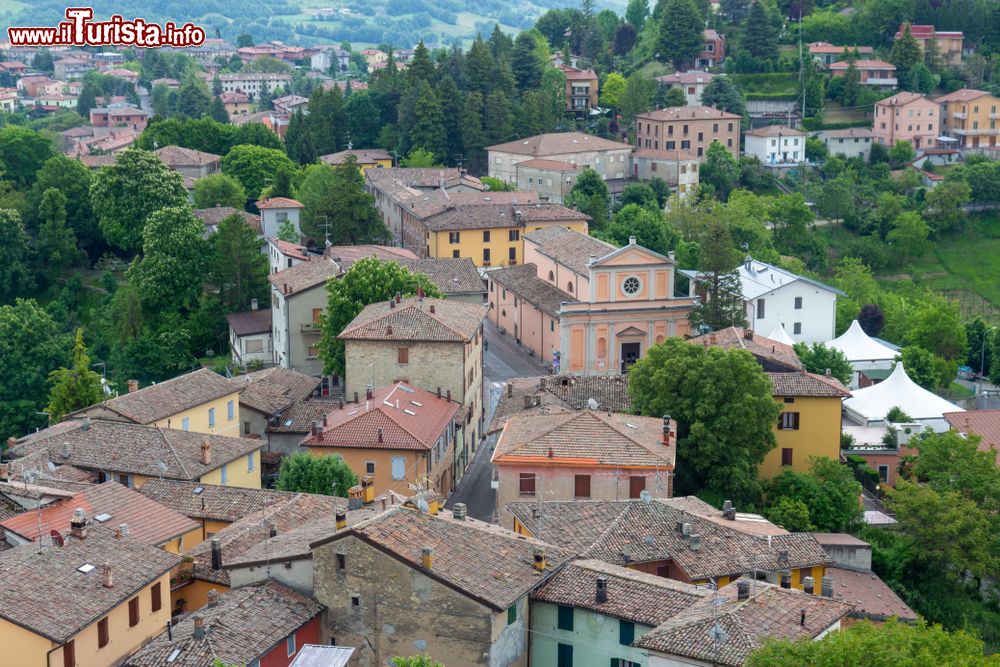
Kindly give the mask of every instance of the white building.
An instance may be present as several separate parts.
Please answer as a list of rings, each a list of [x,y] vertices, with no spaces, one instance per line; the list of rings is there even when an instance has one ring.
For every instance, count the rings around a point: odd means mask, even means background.
[[[257,100],[264,89],[272,93],[279,88],[285,89],[292,83],[292,78],[289,74],[267,73],[237,73],[233,74],[222,74],[218,76],[224,92],[240,92],[245,94],[252,100]]]
[[[874,135],[870,128],[847,128],[849,129],[819,131],[816,136],[823,141],[827,148],[829,155],[850,158],[858,157],[866,161],[868,160]]]
[[[257,300],[254,298],[251,311],[247,312],[227,314],[226,318],[229,324],[229,340],[231,357],[234,364],[242,365],[252,361],[258,361],[266,364],[272,361],[272,352],[271,309],[257,309]]]
[[[313,259],[321,259],[320,255],[311,255],[306,247],[295,243],[290,243],[274,237],[268,237],[267,242],[267,248],[269,263],[269,274],[273,274]]]
[[[281,227],[286,221],[290,221],[294,227],[296,233],[301,238],[300,217],[300,212],[304,205],[295,200],[283,197],[274,197],[256,203],[260,212],[263,237],[268,238],[277,237]]]
[[[771,125],[747,131],[744,136],[744,155],[757,157],[763,165],[774,166],[794,166],[805,161],[805,133],[799,130],[779,125]]]

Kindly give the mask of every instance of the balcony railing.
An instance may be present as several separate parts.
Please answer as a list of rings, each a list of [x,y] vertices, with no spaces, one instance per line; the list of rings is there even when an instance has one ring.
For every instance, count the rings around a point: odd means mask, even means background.
[[[957,119],[964,120],[968,118],[968,114],[964,112],[954,112],[951,114],[952,118]]]
[[[996,128],[992,129],[988,128],[982,129],[967,129],[955,128],[951,130],[954,134],[962,136],[989,136],[991,135],[1000,136],[1000,128]]]
[[[896,86],[898,83],[898,79],[894,78],[870,77],[864,82],[866,85],[877,86]]]
[[[301,333],[312,334],[321,334],[321,323],[317,322],[310,322],[306,323],[302,323],[300,326]]]

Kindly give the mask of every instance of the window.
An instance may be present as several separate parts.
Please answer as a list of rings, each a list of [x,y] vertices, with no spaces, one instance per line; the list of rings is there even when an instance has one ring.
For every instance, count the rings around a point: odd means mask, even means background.
[[[882,483],[886,483],[888,480],[889,465],[878,465],[878,472],[879,478]]]
[[[408,364],[408,347],[398,347],[397,350],[397,364]]]
[[[360,607],[360,595],[352,595],[351,597],[351,601],[352,607]]]
[[[460,232],[449,232],[449,244],[456,244],[460,242]]]
[[[681,148],[682,150],[686,150],[690,148],[690,141],[688,140],[682,140],[681,143]]]
[[[794,308],[797,309],[802,309],[802,304],[803,302],[802,297],[795,297],[794,302]]]
[[[520,230],[509,230],[508,235],[509,241],[514,242],[519,240],[520,236]]]
[[[338,553],[337,555],[336,553],[337,570],[342,572],[346,570],[346,555]]]
[[[548,279],[549,281],[554,283],[555,282],[554,273],[550,270],[548,273]]]
[[[637,662],[622,658],[613,658],[611,661],[611,667],[641,667],[641,664]]]
[[[401,480],[405,478],[405,472],[406,468],[405,461],[405,457],[392,457],[391,462],[391,476],[393,480]]]
[[[794,323],[793,324],[793,334],[797,334],[797,335],[802,333],[801,329],[802,327],[801,322],[796,322]]]
[[[182,419],[182,430],[185,431],[189,431],[190,424],[190,420],[187,416]]]
[[[253,472],[255,467],[255,452],[249,452],[247,458],[247,472]]]
[[[569,293],[573,293],[573,285],[572,281],[568,281],[567,286],[567,290]]]
[[[638,277],[633,276],[629,276],[622,282],[622,291],[626,294],[631,296],[636,294],[640,291],[641,287]]]
[[[557,667],[573,667],[573,645],[567,644],[559,643],[557,647]]]
[[[151,588],[151,612],[155,613],[162,608],[162,601],[161,584],[156,582]]]
[[[765,315],[765,299],[757,299],[757,310],[756,319],[764,319]]]
[[[232,421],[235,416],[235,408],[233,399],[227,402],[227,420]]]
[[[524,496],[534,496],[536,491],[535,483],[536,481],[534,473],[520,473],[519,478],[519,495]]]
[[[510,247],[508,251],[508,259],[511,264],[515,264],[517,260],[517,252],[515,247]]]
[[[312,308],[312,323],[317,326],[321,325],[323,309],[321,308]]]
[[[484,248],[483,251],[483,263],[489,263],[491,260],[491,252],[489,248]]]
[[[574,628],[573,624],[574,616],[574,608],[569,606],[560,605],[558,608],[558,618],[557,625],[558,629],[563,630],[572,631]]]
[[[685,134],[685,135],[689,133],[689,126],[687,125],[683,125],[682,130],[683,134]]]
[[[226,485],[228,481],[228,475],[227,464],[223,464],[220,469],[221,485]]]
[[[215,408],[209,408],[208,413],[208,427],[214,427],[216,422],[215,419]]]
[[[631,645],[635,638],[635,632],[634,623],[622,620],[620,621],[619,634],[619,642],[623,645]]]
[[[286,641],[287,654],[288,658],[296,653],[296,637],[294,633],[290,634]]]
[[[133,627],[139,624],[139,599],[137,597],[130,600],[128,604],[129,623],[129,627]]]
[[[782,448],[781,457],[781,466],[792,466],[793,456],[793,450],[790,448]]]
[[[514,623],[517,619],[517,607],[516,603],[509,607],[507,611],[507,624],[509,625]]]
[[[699,142],[703,142],[704,140],[703,132],[698,132],[697,135],[697,139]]]
[[[674,141],[666,141],[665,146],[666,150],[675,150],[676,142]]]
[[[486,230],[488,231],[483,231],[483,242],[486,243],[490,242],[490,231]]]
[[[104,616],[98,623],[98,648],[104,648],[109,642],[109,637],[108,618]]]
[[[784,412],[779,415],[779,421],[778,426],[779,430],[799,430],[799,412]]]
[[[550,320],[550,332],[554,332],[554,320]]]
[[[795,398],[793,397],[784,397],[782,401],[786,404],[794,404],[795,402]]]
[[[635,499],[640,498],[642,492],[646,487],[646,478],[643,476],[629,476],[629,499]]]
[[[579,474],[574,476],[574,496],[577,498],[590,498],[591,492],[591,476],[586,474]]]
[[[374,475],[375,471],[376,465],[374,461],[366,461],[365,466],[366,474],[370,475]]]
[[[456,249],[452,251],[452,257],[455,258],[459,258],[460,256],[460,251]]]
[[[75,667],[76,663],[75,656],[75,642],[71,640],[63,646],[63,661],[64,667]]]

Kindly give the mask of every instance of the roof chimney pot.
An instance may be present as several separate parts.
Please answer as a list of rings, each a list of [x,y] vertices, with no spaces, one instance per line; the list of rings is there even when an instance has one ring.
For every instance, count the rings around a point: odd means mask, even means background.
[[[347,527],[347,515],[346,511],[341,509],[336,511],[335,516],[335,530],[341,530]]]
[[[433,549],[430,547],[423,547],[421,551],[421,559],[422,567],[428,570],[432,569],[433,561]]]
[[[205,636],[204,619],[200,616],[196,616],[193,618],[194,626],[193,637],[197,640],[202,640]]]
[[[467,514],[467,505],[463,503],[455,503],[452,509],[453,518],[457,520],[462,521],[466,520]]]
[[[429,306],[429,312],[432,314],[436,313],[435,312],[435,304],[431,303]]]
[[[538,548],[536,548],[533,553],[533,567],[535,571],[541,573],[546,569],[546,559],[545,550]]]
[[[596,590],[595,597],[596,601],[602,603],[607,601],[607,592],[608,578],[605,576],[598,576],[596,579]]]
[[[101,577],[103,586],[110,589],[114,587],[112,568],[111,564],[109,562],[105,562],[101,568]]]
[[[75,509],[70,523],[71,529],[71,536],[81,540],[85,539],[87,534],[87,521],[84,509],[82,508]]]
[[[219,597],[219,592],[215,589],[210,589],[207,594],[207,605],[209,608],[213,608],[217,606]]]
[[[134,379],[130,379],[127,381],[128,393],[132,393],[139,390],[139,384],[138,380]]]
[[[809,594],[814,594],[815,582],[814,578],[810,576],[803,577],[803,591]]]
[[[750,582],[741,579],[737,583],[737,599],[741,601],[744,600],[748,600],[750,595]]]
[[[206,465],[211,465],[211,450],[209,442],[207,440],[203,440],[201,444],[200,453],[200,460],[201,464]]]
[[[222,558],[221,543],[218,538],[211,538],[211,568],[214,570],[222,570]]]
[[[821,592],[823,597],[832,598],[833,596],[834,585],[834,581],[832,577],[828,576],[823,576],[821,580]]]

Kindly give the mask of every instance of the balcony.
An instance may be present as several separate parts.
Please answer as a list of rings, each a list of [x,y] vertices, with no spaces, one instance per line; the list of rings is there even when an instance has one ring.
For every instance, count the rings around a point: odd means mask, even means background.
[[[317,335],[321,334],[321,323],[317,322],[309,322],[300,324],[300,331],[305,334],[313,334]]]
[[[878,86],[895,87],[898,83],[898,79],[885,77],[871,77],[862,83],[871,86]]]
[[[190,557],[186,557],[183,561],[170,570],[170,578],[171,590],[175,590],[184,586],[192,580],[194,576],[194,564],[193,559],[189,560]]]
[[[997,120],[1000,119],[1000,113],[996,112],[990,112],[988,115],[989,119],[993,120]]]
[[[951,112],[951,117],[955,119],[964,120],[968,118],[968,114],[964,112],[953,112],[952,114]]]
[[[956,135],[963,136],[1000,136],[1000,128],[990,129],[991,128],[979,129],[952,128],[951,132]]]

